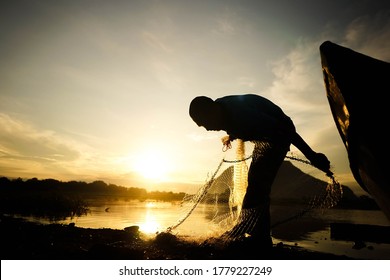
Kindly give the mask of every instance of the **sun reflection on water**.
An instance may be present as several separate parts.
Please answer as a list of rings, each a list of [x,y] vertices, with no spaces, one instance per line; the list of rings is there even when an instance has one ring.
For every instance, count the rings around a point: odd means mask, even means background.
[[[145,204],[146,208],[146,214],[143,223],[139,224],[140,230],[140,231],[146,234],[150,234],[157,233],[160,229],[162,225],[161,224],[158,220],[157,217],[158,217],[158,213],[159,212],[155,213],[156,209],[156,203],[152,202],[148,202]]]
[[[159,231],[160,225],[156,220],[145,220],[145,222],[141,224],[140,225],[140,231],[146,234],[151,234],[155,233]]]
[[[147,207],[145,208],[153,208],[157,205],[156,204],[155,202],[147,202],[145,206]]]

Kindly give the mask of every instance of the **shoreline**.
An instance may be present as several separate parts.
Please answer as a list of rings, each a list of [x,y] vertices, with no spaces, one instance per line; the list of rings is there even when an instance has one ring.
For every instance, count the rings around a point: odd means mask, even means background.
[[[200,243],[193,241],[185,240],[169,233],[161,233],[152,238],[147,238],[135,227],[130,227],[123,230],[104,228],[99,229],[83,228],[77,227],[73,224],[66,225],[62,224],[42,224],[26,221],[22,218],[2,217],[0,223],[2,235],[0,248],[1,248],[1,260],[127,260],[210,260],[243,260],[247,259],[258,260],[338,260],[355,259],[344,255],[337,255],[312,251],[296,246],[287,245],[280,243],[274,244],[272,248],[266,251],[259,250],[253,250],[254,246],[243,242],[233,242],[228,245],[221,245],[217,243],[207,242]]]

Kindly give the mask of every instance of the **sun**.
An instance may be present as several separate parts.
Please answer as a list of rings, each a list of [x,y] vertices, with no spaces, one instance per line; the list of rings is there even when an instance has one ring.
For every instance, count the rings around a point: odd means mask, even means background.
[[[166,155],[164,155],[161,151],[157,150],[147,150],[140,154],[136,160],[133,166],[136,172],[145,178],[150,180],[157,181],[162,181],[167,179],[168,173],[170,169],[170,164],[169,160]]]

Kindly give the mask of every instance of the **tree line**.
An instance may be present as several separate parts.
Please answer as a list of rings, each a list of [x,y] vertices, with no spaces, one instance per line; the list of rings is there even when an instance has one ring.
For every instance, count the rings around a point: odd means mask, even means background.
[[[40,180],[35,178],[24,180],[20,178],[14,179],[10,179],[6,177],[0,177],[0,214],[19,214],[25,216],[34,216],[47,218],[51,220],[58,220],[87,214],[89,210],[89,204],[91,199],[112,199],[137,200],[178,201],[183,199],[185,193],[177,193],[161,191],[155,191],[149,192],[142,188],[126,187],[113,184],[108,184],[103,181],[96,181],[89,183],[81,181],[72,181],[64,182],[54,179],[44,179]]]
[[[106,196],[115,198],[134,199],[144,200],[147,199],[160,200],[167,201],[180,200],[184,197],[185,193],[183,192],[177,193],[162,191],[148,191],[144,188],[128,187],[120,186],[113,184],[107,184],[106,182],[99,180],[88,183],[83,181],[69,181],[65,182],[54,179],[44,179],[40,180],[35,178],[24,180],[20,178],[14,179],[10,179],[6,177],[0,177],[0,193],[20,193],[24,192],[45,193],[60,193],[72,196],[78,196],[84,198],[95,198],[101,196]]]

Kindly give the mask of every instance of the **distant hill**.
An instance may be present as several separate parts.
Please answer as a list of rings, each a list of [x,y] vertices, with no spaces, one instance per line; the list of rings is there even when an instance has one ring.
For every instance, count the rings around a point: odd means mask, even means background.
[[[274,182],[271,193],[271,200],[275,202],[283,201],[284,202],[305,203],[315,196],[318,196],[324,193],[328,182],[323,181],[303,172],[289,161],[285,161],[280,168]],[[343,196],[337,207],[346,208],[371,209],[377,209],[378,207],[374,200],[367,196],[357,197],[349,187],[343,185],[342,188],[343,192]],[[323,179],[326,179],[325,175]]]
[[[312,197],[323,191],[327,184],[327,183],[311,176],[303,172],[298,168],[288,161],[284,161],[278,172],[277,177],[276,177],[272,188],[271,197],[274,200],[284,199],[293,200],[300,200],[305,199],[308,197]]]

